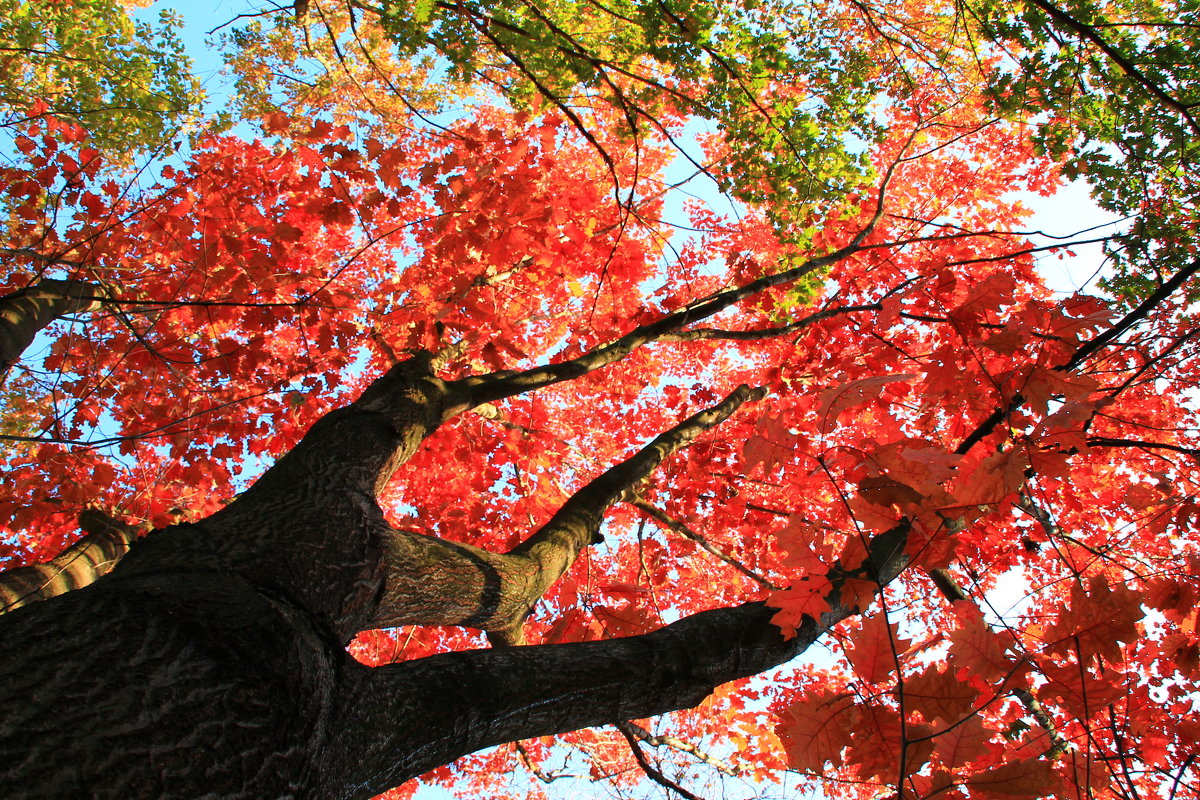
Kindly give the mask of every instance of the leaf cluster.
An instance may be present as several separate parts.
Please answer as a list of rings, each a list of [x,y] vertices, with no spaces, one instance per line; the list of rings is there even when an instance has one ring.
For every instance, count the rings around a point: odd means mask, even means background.
[[[134,22],[118,0],[75,0],[55,2],[4,0],[0,4],[0,124],[23,120],[37,100],[45,105],[37,113],[48,113],[86,125],[95,144],[117,152],[131,153],[151,151],[180,132],[198,116],[204,95],[177,32],[182,20],[171,11],[163,11],[157,24]]]

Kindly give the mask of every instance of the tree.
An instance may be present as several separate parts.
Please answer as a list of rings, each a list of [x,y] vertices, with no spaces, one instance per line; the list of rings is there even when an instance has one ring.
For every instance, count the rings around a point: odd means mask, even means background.
[[[838,35],[791,49],[766,22],[788,5],[696,7],[688,18],[666,6],[415,6],[348,9],[319,46],[335,52],[377,13],[400,58],[433,42],[480,100],[450,124],[347,116],[343,94],[280,95],[260,81],[242,106],[258,117],[259,139],[209,133],[149,187],[116,181],[83,128],[49,115],[27,125],[0,180],[9,208],[1,353],[10,391],[3,514],[10,570],[0,581],[10,611],[0,618],[0,784],[11,797],[370,797],[481,748],[524,741],[482,757],[551,780],[545,736],[614,724],[588,741],[597,775],[628,764],[675,792],[688,792],[643,745],[731,771],[791,768],[850,796],[954,797],[1195,795],[1196,732],[1184,716],[1197,678],[1194,338],[1188,290],[1200,265],[1186,243],[1148,241],[1163,276],[1116,299],[1051,293],[1034,259],[1057,248],[1019,231],[1023,212],[1012,189],[1053,193],[1064,151],[1039,146],[1031,123],[997,117],[994,51],[955,38],[957,16],[939,9],[821,6]],[[688,154],[741,200],[727,215],[696,202],[684,210],[694,235],[672,238],[667,170],[697,116],[721,125]],[[729,691],[717,687],[779,666],[819,641],[833,649],[837,663]],[[252,47],[307,35],[317,4],[294,8],[297,25],[243,35],[242,70],[253,70]],[[1027,596],[1020,610],[991,609],[999,581],[1015,574]],[[698,744],[716,729],[745,739],[705,755]],[[645,719],[701,704],[663,730]],[[510,100],[478,88],[480,74]]]
[[[110,161],[124,161],[118,154],[154,149],[179,136],[182,128],[198,115],[202,95],[198,79],[189,74],[189,64],[177,35],[179,18],[164,13],[158,25],[132,22],[125,8],[140,3],[99,0],[67,2],[6,0],[0,4],[0,17],[6,21],[0,39],[4,70],[0,78],[0,126],[18,124],[29,114],[49,113],[86,124],[94,143],[109,150]],[[32,100],[42,103],[31,110]]]

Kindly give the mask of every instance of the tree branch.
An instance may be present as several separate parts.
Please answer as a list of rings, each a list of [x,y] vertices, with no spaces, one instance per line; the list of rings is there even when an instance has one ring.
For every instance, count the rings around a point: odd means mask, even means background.
[[[572,564],[585,547],[593,543],[606,510],[652,473],[669,456],[689,444],[703,432],[723,422],[747,401],[763,397],[765,390],[741,386],[714,407],[698,413],[665,432],[629,458],[605,471],[570,497],[546,524],[506,554],[493,553],[470,545],[450,542],[417,533],[392,530],[386,533],[384,590],[368,627],[385,627],[406,624],[456,624],[480,628],[492,633],[495,644],[523,644],[522,624],[529,610]]]
[[[841,260],[858,251],[864,241],[874,229],[883,213],[883,199],[887,184],[885,177],[875,213],[867,225],[845,246],[829,254],[811,259],[792,269],[759,278],[741,286],[725,290],[693,302],[653,322],[638,327],[618,339],[566,361],[522,371],[505,371],[465,378],[451,384],[458,402],[450,406],[455,414],[467,407],[501,399],[576,378],[621,360],[639,347],[681,330],[684,326],[711,316],[735,304],[770,288],[791,283]]]
[[[1165,106],[1182,116],[1196,133],[1200,133],[1200,124],[1191,114],[1189,108],[1166,92],[1106,40],[1094,27],[1079,20],[1046,0],[1026,0],[1031,4],[1047,13],[1050,17],[1098,47],[1118,68],[1153,97]]]
[[[637,737],[630,728],[629,723],[617,723],[615,727],[627,741],[631,752],[641,769],[651,780],[687,800],[703,800],[666,776],[660,769],[650,763],[640,746]]]
[[[1123,438],[1105,437],[1089,437],[1086,444],[1090,447],[1096,447],[1133,448],[1151,450],[1164,450],[1189,456],[1196,461],[1200,461],[1200,449],[1165,443]]]
[[[1053,719],[1032,691],[1018,687],[1012,689],[1011,693],[1026,709],[1046,732],[1052,746],[1042,755],[1052,761],[1067,750],[1069,745],[1059,731]],[[940,593],[949,602],[965,602],[977,607],[975,603],[947,570],[937,568],[929,573]]]
[[[1179,271],[1143,300],[1140,304],[1107,330],[1080,346],[1068,361],[1056,369],[1063,371],[1072,369],[1094,354],[1145,317],[1158,305],[1185,283],[1200,270],[1200,257]]]
[[[74,280],[43,279],[36,284],[25,289],[0,297],[0,385],[39,332],[55,320],[68,315],[96,310],[101,306],[106,295],[104,288],[98,285]]]
[[[641,741],[655,747],[666,747],[692,755],[696,760],[712,767],[723,774],[734,776],[739,775],[739,770],[726,762],[713,756],[690,743],[669,735],[665,736],[654,734],[631,721],[620,723]]]
[[[28,604],[60,595],[89,584],[112,570],[148,526],[135,526],[124,523],[95,508],[89,508],[80,513],[80,526],[86,535],[49,561],[17,568],[0,573],[0,613],[5,613]]]
[[[792,658],[818,638],[822,628],[807,619],[796,637],[786,641],[770,620],[774,612],[759,603],[696,614],[657,631],[640,636],[594,642],[491,649],[447,654],[371,669],[348,664],[346,679],[348,686],[340,718],[336,720],[326,769],[334,773],[323,783],[358,787],[349,797],[370,798],[436,766],[488,746],[660,714],[697,705],[720,683],[752,675]],[[823,621],[827,627],[837,620],[827,614]]]
[[[1200,270],[1199,258],[1179,271],[1132,310],[1106,330],[1079,346],[1067,361],[1054,368],[1057,372],[1068,372],[1084,362],[1147,316],[1156,307],[1164,301]],[[997,408],[966,437],[955,451],[958,455],[964,454],[988,435],[1017,408],[1025,402],[1025,398],[1017,392],[1005,405]]]
[[[492,649],[450,653],[374,668],[347,662],[342,673],[345,688],[332,733],[322,783],[355,787],[346,797],[369,798],[439,765],[487,746],[652,716],[697,705],[719,684],[760,673],[796,657],[836,622],[862,612],[839,601],[845,578],[867,574],[881,586],[891,582],[909,562],[904,550],[909,527],[901,526],[872,537],[863,567],[851,573],[838,566],[828,572],[830,609],[816,620],[805,615],[789,640],[772,621],[777,611],[760,602],[698,613],[646,635],[600,641]]]

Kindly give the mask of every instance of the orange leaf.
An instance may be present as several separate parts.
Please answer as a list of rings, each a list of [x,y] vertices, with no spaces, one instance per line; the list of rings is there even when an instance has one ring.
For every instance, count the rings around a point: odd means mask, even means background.
[[[796,436],[789,431],[782,414],[773,417],[765,413],[758,421],[754,435],[747,440],[743,448],[743,460],[747,473],[752,472],[757,464],[762,464],[764,475],[771,475],[778,465],[792,459]]]
[[[971,684],[959,680],[949,671],[940,666],[930,665],[921,672],[906,678],[903,683],[903,695],[906,708],[920,713],[930,723],[936,718],[952,721],[962,719],[974,709],[975,701],[979,693]]]
[[[1140,635],[1139,620],[1145,615],[1141,608],[1142,594],[1120,584],[1111,588],[1106,576],[1099,574],[1089,579],[1087,592],[1079,582],[1072,585],[1069,606],[1063,610],[1058,621],[1044,631],[1048,651],[1064,655],[1078,651],[1078,657],[1085,661],[1098,654],[1111,663],[1122,663],[1125,657],[1118,642],[1131,642]]]
[[[786,589],[772,592],[767,601],[768,605],[779,610],[772,618],[772,623],[780,628],[788,639],[795,636],[797,629],[805,616],[819,621],[821,614],[830,609],[827,597],[834,587],[826,576],[821,575],[799,580]]]
[[[956,668],[977,676],[985,681],[992,681],[1008,674],[1011,670],[1013,662],[1006,653],[1007,645],[985,622],[979,609],[966,601],[956,601],[953,606],[960,625],[949,634],[950,644],[950,661]]]
[[[852,694],[810,691],[791,703],[777,715],[779,719],[775,731],[783,745],[791,767],[799,771],[822,773],[826,763],[842,764],[842,752],[850,735],[851,727],[857,716]]]
[[[984,458],[958,481],[952,493],[957,503],[963,506],[990,505],[999,503],[1019,488],[1025,480],[1024,474],[1030,465],[1023,451],[1008,450],[991,454]]]
[[[986,728],[977,715],[972,714],[964,719],[948,726],[938,724],[939,732],[934,734],[935,742],[934,752],[939,762],[949,769],[961,767],[979,758],[992,750],[991,741],[995,732]]]
[[[915,374],[905,373],[894,375],[880,375],[863,378],[825,389],[820,393],[820,405],[817,413],[824,429],[837,419],[838,415],[845,411],[868,402],[879,397],[887,384],[915,379]]]

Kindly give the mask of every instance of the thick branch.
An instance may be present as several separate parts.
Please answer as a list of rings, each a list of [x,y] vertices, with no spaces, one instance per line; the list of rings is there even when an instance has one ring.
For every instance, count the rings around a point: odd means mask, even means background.
[[[697,705],[719,684],[758,673],[794,657],[819,637],[820,627],[807,619],[798,636],[787,642],[770,620],[774,612],[760,603],[700,613],[648,635],[597,642],[492,649],[448,654],[368,670],[360,667],[348,678],[352,687],[331,741],[334,749],[328,768],[334,773],[324,783],[358,788],[344,797],[369,798],[436,766],[487,746],[659,714]],[[837,620],[822,619],[826,626]]]
[[[21,567],[0,573],[0,613],[5,613],[37,601],[47,599],[90,584],[111,570],[125,554],[144,530],[121,522],[96,509],[87,509],[80,516],[80,524],[86,535],[48,562]]]
[[[176,526],[144,542],[122,562],[119,573],[205,568],[233,572],[270,591],[281,593],[323,621],[339,640],[346,641],[365,626],[375,606],[383,580],[387,525],[375,496],[399,465],[405,462],[444,418],[445,383],[430,373],[426,356],[398,364],[371,384],[355,402],[326,414],[313,425],[300,442],[232,503],[198,523]]]
[[[828,575],[833,584],[829,597],[831,608],[817,621],[804,616],[794,637],[787,640],[771,621],[776,611],[759,602],[698,613],[647,635],[593,642],[506,648],[450,653],[372,669],[349,664],[344,676],[348,692],[334,725],[323,784],[353,787],[342,797],[369,798],[431,768],[491,745],[651,716],[694,706],[722,683],[757,674],[785,662],[804,651],[828,627],[861,611],[839,602],[841,582],[850,574],[836,566]],[[868,574],[882,586],[894,579],[906,565],[906,525],[873,537],[865,564],[855,575]]]
[[[72,314],[96,310],[102,303],[105,292],[101,286],[78,281],[51,279],[44,279],[35,285],[0,298],[0,380],[1,382],[39,332],[56,319]]]
[[[606,510],[656,469],[669,456],[687,445],[703,432],[721,423],[748,400],[761,398],[765,391],[741,386],[713,408],[702,411],[657,437],[633,456],[602,473],[565,502],[558,512],[542,527],[507,554],[492,553],[476,547],[405,531],[389,530],[385,547],[386,574],[385,588],[369,627],[386,627],[407,624],[455,624],[476,627],[496,633],[500,642],[521,643],[520,626],[529,610],[572,564],[585,547],[593,542]]]
[[[530,605],[568,569],[583,548],[593,541],[605,510],[647,477],[671,455],[691,443],[696,437],[726,420],[747,401],[762,399],[766,390],[742,385],[734,390],[720,404],[696,414],[658,437],[632,457],[607,471],[584,487],[565,503],[549,522],[510,552],[512,556],[532,559],[538,566],[539,580],[531,589]]]

